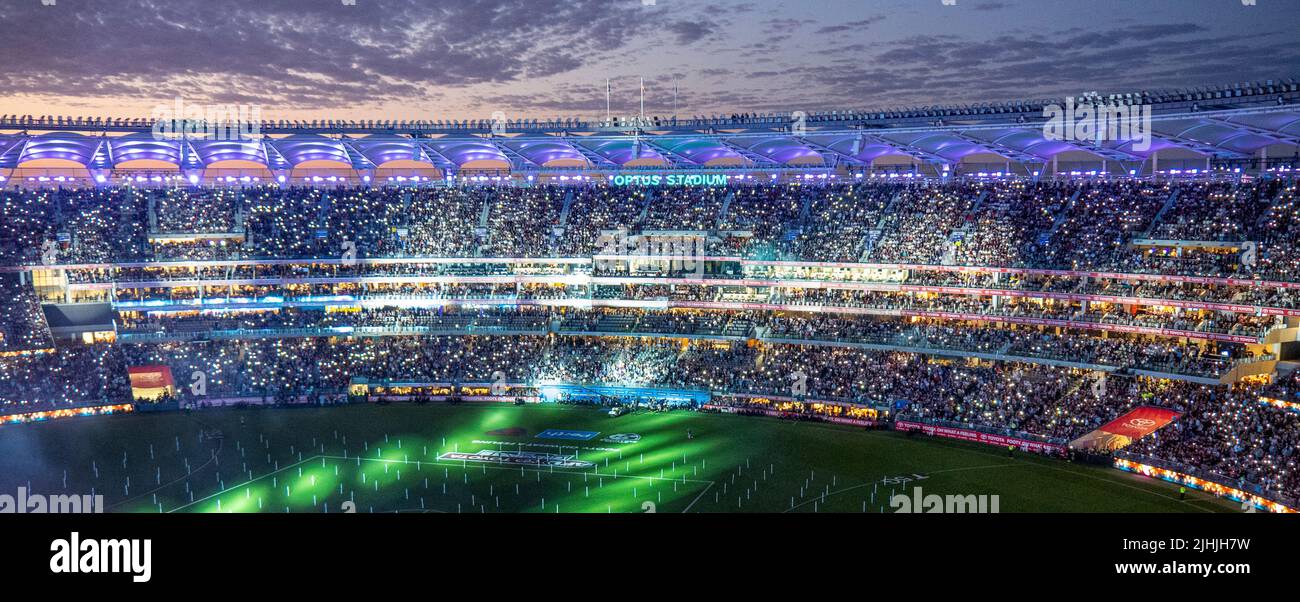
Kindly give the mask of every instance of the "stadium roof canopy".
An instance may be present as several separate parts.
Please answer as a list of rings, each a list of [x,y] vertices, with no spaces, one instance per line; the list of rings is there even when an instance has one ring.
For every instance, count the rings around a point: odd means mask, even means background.
[[[274,170],[290,170],[305,163],[320,161],[342,164],[358,170],[370,170],[394,161],[414,161],[452,172],[486,162],[520,171],[543,169],[559,163],[607,169],[654,163],[683,169],[725,164],[758,167],[866,165],[886,156],[903,156],[922,163],[953,164],[973,155],[993,155],[1015,163],[1046,163],[1061,153],[1080,151],[1120,162],[1141,162],[1164,149],[1182,149],[1217,159],[1249,159],[1267,147],[1300,145],[1300,106],[1278,106],[1156,115],[1152,120],[1149,144],[1133,139],[1079,140],[1077,136],[1049,136],[1042,121],[989,122],[939,126],[846,128],[836,123],[804,128],[756,127],[717,131],[559,132],[515,135],[467,134],[428,137],[411,134],[378,134],[356,137],[338,134],[309,133],[241,140],[157,137],[148,129],[119,135],[60,132],[0,134],[0,168],[15,168],[32,161],[60,159],[93,169],[112,170],[139,160],[160,161],[184,170],[203,169],[221,161],[246,161]]]

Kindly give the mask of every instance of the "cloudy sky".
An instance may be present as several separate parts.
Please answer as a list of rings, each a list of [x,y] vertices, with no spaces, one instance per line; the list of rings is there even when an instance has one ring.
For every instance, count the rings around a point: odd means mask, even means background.
[[[638,77],[645,77],[647,113],[670,114],[676,85],[679,115],[953,103],[1170,87],[1300,76],[1300,0],[1260,0],[1247,7],[1239,0],[957,0],[954,6],[937,0],[289,0],[0,0],[0,37],[5,65],[0,71],[0,114],[147,116],[161,102],[258,105],[264,118],[487,118],[499,110],[512,117],[603,116],[606,80],[613,79],[615,113],[636,112]]]

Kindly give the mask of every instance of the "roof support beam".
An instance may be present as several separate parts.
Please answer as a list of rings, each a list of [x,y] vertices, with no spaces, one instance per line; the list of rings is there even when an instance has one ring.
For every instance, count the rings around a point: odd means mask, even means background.
[[[793,139],[808,147],[825,155],[830,155],[835,158],[854,165],[863,166],[869,165],[869,163],[851,155],[811,141],[803,137],[793,137]]]
[[[345,151],[353,168],[357,170],[371,169],[375,168],[375,164],[358,149],[346,137],[339,140]]]
[[[269,170],[287,170],[291,169],[295,166],[290,164],[280,151],[275,146],[273,142],[269,140],[263,140],[262,145],[267,165]]]
[[[1290,134],[1276,130],[1252,126],[1215,117],[1217,118],[1208,118],[1208,120],[1251,133],[1270,138],[1272,138],[1280,143],[1287,143],[1295,145],[1300,145],[1300,136]],[[1300,118],[1287,124],[1288,126],[1295,123],[1300,122]]]
[[[1249,158],[1248,155],[1234,151],[1220,148],[1216,146],[1189,139],[1183,138],[1179,135],[1174,135],[1161,133],[1157,133],[1153,131],[1151,135],[1153,139],[1157,138],[1172,145],[1195,152],[1222,158],[1239,158],[1237,159]]]
[[[614,162],[578,142],[569,140],[567,136],[561,138],[565,144],[572,148],[586,158],[588,162],[594,166],[609,167],[619,167]]]
[[[1146,157],[1116,148],[1108,148],[1090,141],[1074,140],[1062,141],[1062,142],[1081,151],[1087,152],[1099,156],[1108,160],[1113,160],[1121,163],[1130,162],[1142,162],[1146,160]]]
[[[540,169],[542,165],[538,164],[520,153],[510,148],[507,144],[488,139],[487,141],[495,147],[509,159],[511,164],[512,170],[522,170],[526,169],[526,163]]]
[[[115,167],[116,163],[113,153],[111,144],[109,144],[106,137],[101,137],[100,141],[96,148],[91,152],[90,159],[87,166],[99,168],[111,168]],[[100,150],[104,150],[107,161],[107,166],[94,166],[94,159],[99,155]]]
[[[768,157],[752,151],[744,147],[734,143],[724,137],[719,137],[718,141],[725,146],[757,165],[766,166],[780,166],[782,164]]]
[[[459,166],[443,154],[424,141],[417,140],[413,142],[420,154],[429,162],[445,172],[458,170]]]
[[[891,141],[880,137],[863,134],[863,142],[871,142],[890,147],[905,155],[909,156],[921,163],[940,164],[946,164],[953,165],[957,162],[912,145]]]
[[[650,146],[658,152],[674,167],[682,167],[701,166],[702,164],[675,152],[657,142],[652,139],[646,138],[641,138],[639,142]]]
[[[20,140],[14,140],[12,144],[0,151],[0,168],[16,168],[22,153],[26,146],[27,138]]]
[[[206,168],[207,164],[201,155],[199,155],[189,139],[183,139],[181,142],[181,152],[182,150],[181,165],[184,169],[186,161],[192,158],[199,168]]]
[[[1045,158],[1030,154],[1004,145],[999,142],[1005,136],[996,138],[992,141],[985,141],[961,132],[952,132],[955,136],[972,143],[987,149],[995,153],[1017,162],[1026,163],[1042,163],[1046,161]]]

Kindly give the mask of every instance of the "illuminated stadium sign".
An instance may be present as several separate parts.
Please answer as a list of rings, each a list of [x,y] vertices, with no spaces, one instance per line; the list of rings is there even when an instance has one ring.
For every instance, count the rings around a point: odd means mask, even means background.
[[[653,174],[649,175],[613,175],[610,180],[613,186],[674,186],[697,187],[717,187],[726,186],[729,182],[730,176],[723,174]]]

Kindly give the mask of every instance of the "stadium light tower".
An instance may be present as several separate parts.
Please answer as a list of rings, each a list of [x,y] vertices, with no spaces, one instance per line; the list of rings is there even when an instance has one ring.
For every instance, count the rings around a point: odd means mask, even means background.
[[[677,76],[678,75],[674,74],[673,79],[673,112],[672,114],[675,120],[677,115],[678,103],[678,91]]]

